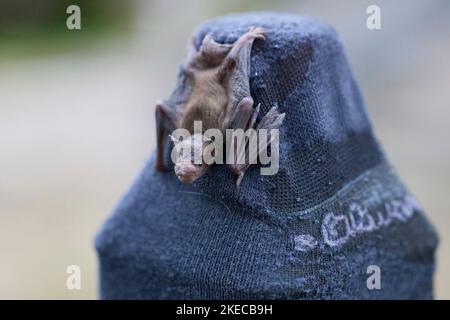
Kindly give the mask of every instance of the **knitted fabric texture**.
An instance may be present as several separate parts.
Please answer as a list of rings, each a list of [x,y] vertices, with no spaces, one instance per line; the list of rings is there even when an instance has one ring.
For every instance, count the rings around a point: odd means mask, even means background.
[[[413,299],[432,298],[432,279],[437,236],[423,214],[419,204],[399,180],[391,168],[374,138],[361,96],[335,31],[330,26],[314,19],[284,14],[254,13],[228,16],[206,22],[196,31],[195,42],[197,48],[206,34],[210,33],[217,42],[232,43],[252,26],[263,26],[267,31],[267,41],[256,41],[252,49],[250,87],[255,104],[261,103],[261,116],[275,105],[286,115],[280,134],[280,170],[275,176],[261,176],[258,165],[250,166],[238,190],[235,185],[235,177],[224,164],[212,166],[206,174],[193,184],[182,184],[172,172],[155,172],[153,155],[141,174],[97,235],[96,242],[100,264],[100,297],[106,299]],[[369,266],[379,267],[381,288],[370,290],[367,285]]]

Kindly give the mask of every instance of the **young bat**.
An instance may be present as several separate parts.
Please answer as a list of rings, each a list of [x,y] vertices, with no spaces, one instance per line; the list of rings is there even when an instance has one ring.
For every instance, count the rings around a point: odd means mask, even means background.
[[[184,146],[199,142],[203,149],[211,142],[202,140],[202,135],[194,134],[194,121],[202,121],[203,130],[214,128],[219,129],[224,133],[226,129],[241,129],[246,130],[254,127],[259,110],[259,105],[253,109],[253,100],[250,94],[249,78],[250,74],[250,56],[253,43],[256,39],[265,40],[265,30],[260,27],[253,27],[232,44],[219,44],[209,35],[205,36],[198,51],[192,42],[180,71],[178,82],[168,101],[159,101],[156,106],[157,150],[156,169],[161,171],[165,169],[164,158],[164,146],[167,135],[177,128],[187,129],[192,134],[190,138],[182,141],[179,150]],[[195,164],[192,155],[180,152],[174,167],[175,173],[182,182],[191,183],[204,174],[209,166],[205,163]],[[280,127],[284,118],[284,113],[280,114],[274,106],[259,123],[255,129],[276,129]],[[237,185],[239,185],[249,165],[248,161],[244,164],[229,164],[230,169],[238,176]]]

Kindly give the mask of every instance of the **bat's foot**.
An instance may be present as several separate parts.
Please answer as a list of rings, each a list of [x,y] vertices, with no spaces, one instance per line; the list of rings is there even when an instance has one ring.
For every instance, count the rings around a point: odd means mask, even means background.
[[[245,172],[240,172],[238,175],[236,182],[236,186],[238,190],[239,188],[241,183],[244,176]]]
[[[266,33],[265,29],[261,27],[257,27],[253,26],[254,27],[251,27],[247,34],[252,38],[254,39],[258,39],[265,40],[266,38]]]
[[[226,56],[232,48],[232,44],[222,44],[218,43],[214,40],[210,34],[207,34],[204,38],[200,49],[200,53],[206,60],[212,66],[220,64],[224,60]]]
[[[236,186],[238,190],[244,177],[245,173],[248,168],[248,165],[242,164],[236,164],[234,165],[230,165],[229,167],[231,171],[235,174],[237,178],[236,181]]]
[[[285,113],[279,113],[278,108],[274,105],[261,120],[258,125],[257,124],[256,130],[263,129],[269,130],[274,129],[279,129],[281,126],[283,122],[285,115]]]

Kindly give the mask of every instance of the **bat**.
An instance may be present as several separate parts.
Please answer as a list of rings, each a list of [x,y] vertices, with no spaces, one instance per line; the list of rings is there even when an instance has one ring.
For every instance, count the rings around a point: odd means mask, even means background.
[[[204,150],[211,141],[203,141],[202,135],[194,133],[194,121],[202,121],[203,129],[215,128],[220,130],[224,133],[226,129],[240,129],[245,130],[255,127],[256,120],[260,109],[260,105],[254,107],[254,102],[251,96],[249,83],[250,73],[250,59],[251,49],[255,40],[266,40],[266,31],[260,27],[251,27],[249,31],[243,34],[233,44],[223,44],[216,42],[208,33],[204,38],[199,49],[195,48],[192,40],[181,68],[176,86],[168,100],[162,100],[157,103],[155,113],[157,137],[157,149],[156,170],[162,171],[167,169],[164,162],[164,147],[168,134],[178,128],[185,128],[192,134],[190,138],[177,143],[177,150],[182,150],[183,146],[199,143]],[[192,183],[204,174],[209,168],[209,164],[195,162],[191,153],[180,152],[175,163],[174,170],[179,180],[185,183]],[[255,129],[278,129],[282,124],[285,114],[280,114],[274,106],[260,121]],[[244,164],[233,163],[228,165],[232,172],[237,175],[237,187],[250,164],[247,160]],[[267,146],[271,142],[270,137]]]

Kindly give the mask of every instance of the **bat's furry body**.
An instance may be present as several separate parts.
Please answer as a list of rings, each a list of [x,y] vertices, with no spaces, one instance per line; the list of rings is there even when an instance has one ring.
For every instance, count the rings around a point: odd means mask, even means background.
[[[167,134],[178,128],[183,128],[194,133],[194,121],[202,121],[202,130],[213,129],[218,129],[223,132],[227,129],[241,129],[245,130],[254,126],[259,107],[253,108],[253,100],[250,94],[249,80],[250,66],[250,55],[253,42],[257,39],[265,40],[265,30],[259,27],[253,27],[232,44],[220,44],[214,41],[211,36],[206,35],[199,50],[191,44],[181,71],[180,79],[169,100],[160,102],[156,105],[157,140],[158,146],[156,167],[159,171],[165,169],[163,157],[164,144]],[[194,164],[193,158],[180,155],[175,164],[175,173],[182,182],[193,182],[206,172],[208,165],[204,164]],[[280,127],[285,114],[279,114],[274,106],[255,129],[272,129]],[[250,164],[230,164],[230,169],[239,176],[238,185]],[[181,142],[185,145],[194,143],[192,142],[201,138],[193,134],[191,139]],[[203,141],[203,149],[209,143]]]

